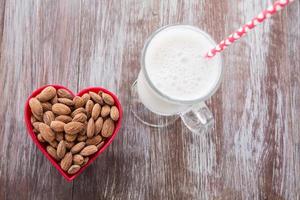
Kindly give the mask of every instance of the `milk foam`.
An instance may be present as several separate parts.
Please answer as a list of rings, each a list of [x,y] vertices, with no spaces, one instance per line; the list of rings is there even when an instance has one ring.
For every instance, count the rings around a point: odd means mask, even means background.
[[[206,36],[191,28],[168,28],[155,35],[152,39],[147,48],[145,56],[145,68],[149,78],[153,85],[162,93],[172,99],[184,101],[190,101],[206,97],[208,95],[214,90],[221,76],[221,63],[220,58],[216,58],[208,60],[203,59],[203,55],[211,48],[214,47],[212,43]]]

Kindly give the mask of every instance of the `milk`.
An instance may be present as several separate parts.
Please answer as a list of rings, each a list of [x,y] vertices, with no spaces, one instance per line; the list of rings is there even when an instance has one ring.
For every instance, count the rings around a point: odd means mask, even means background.
[[[222,64],[219,56],[209,60],[202,58],[209,49],[214,47],[214,43],[207,34],[191,26],[171,26],[160,31],[151,39],[145,48],[142,61],[143,69],[140,73],[137,81],[138,95],[143,104],[153,112],[163,115],[171,115],[176,114],[185,110],[192,105],[205,100],[214,92],[218,85],[222,71]]]

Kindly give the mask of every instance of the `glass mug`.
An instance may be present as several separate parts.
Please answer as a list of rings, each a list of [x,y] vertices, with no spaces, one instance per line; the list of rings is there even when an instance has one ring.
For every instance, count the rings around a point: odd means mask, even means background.
[[[141,70],[136,81],[133,84],[131,88],[130,109],[138,120],[147,125],[154,127],[163,127],[173,123],[176,119],[180,117],[186,126],[193,132],[201,132],[206,131],[213,127],[214,123],[214,119],[212,113],[206,105],[204,101],[211,97],[216,91],[220,84],[223,72],[222,67],[222,57],[218,55],[211,59],[204,59],[205,52],[217,45],[213,39],[206,33],[196,27],[188,25],[171,25],[160,28],[156,31],[148,38],[143,49],[141,59]]]

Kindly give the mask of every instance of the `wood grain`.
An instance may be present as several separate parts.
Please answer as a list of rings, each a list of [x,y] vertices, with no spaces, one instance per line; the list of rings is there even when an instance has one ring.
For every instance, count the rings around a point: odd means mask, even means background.
[[[143,125],[134,118],[129,109],[129,97],[130,87],[136,78],[140,69],[139,60],[141,50],[146,39],[153,31],[164,25],[180,23],[196,25],[213,36],[217,42],[268,6],[271,1],[247,0],[240,1],[232,0],[207,0],[165,1],[151,0],[147,1],[133,0],[116,1],[76,0],[61,1],[57,0],[6,0],[0,2],[0,86],[2,93],[0,104],[0,199],[223,199],[258,199],[291,200],[300,199],[300,56],[300,4],[297,0],[290,6],[223,52],[224,64],[224,78],[219,90],[208,102],[216,121],[213,131],[200,135],[191,134],[180,120],[170,127],[159,129],[150,128]],[[72,183],[67,183],[37,149],[27,134],[23,120],[23,106],[28,95],[36,88],[49,83],[65,85],[75,92],[90,86],[102,86],[119,95],[125,113],[122,130],[110,147]]]

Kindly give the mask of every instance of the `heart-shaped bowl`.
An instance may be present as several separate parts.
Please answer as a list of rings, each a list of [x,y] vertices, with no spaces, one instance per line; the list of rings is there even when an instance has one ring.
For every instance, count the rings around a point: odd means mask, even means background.
[[[30,98],[37,96],[43,89],[49,86],[52,86],[57,89],[64,89],[74,96],[76,96],[74,93],[67,88],[63,86],[59,85],[46,85],[44,86],[39,88],[34,91],[28,98],[25,105],[25,110],[24,112],[25,116],[25,121],[28,132],[28,133],[31,137],[33,141],[40,150],[53,165],[61,174],[67,181],[71,181],[74,179],[88,167],[111,143],[117,134],[121,126],[122,116],[122,108],[120,103],[117,97],[111,92],[101,87],[91,87],[84,89],[77,94],[77,96],[82,96],[84,94],[89,92],[90,91],[98,93],[100,91],[102,91],[112,96],[119,111],[119,118],[117,122],[113,133],[110,137],[106,139],[104,145],[94,154],[90,156],[89,157],[89,161],[76,173],[72,175],[70,175],[62,170],[58,162],[50,156],[46,150],[46,144],[40,143],[37,138],[37,136],[33,131],[33,127],[30,120],[31,114],[31,110],[29,106],[29,102]]]

